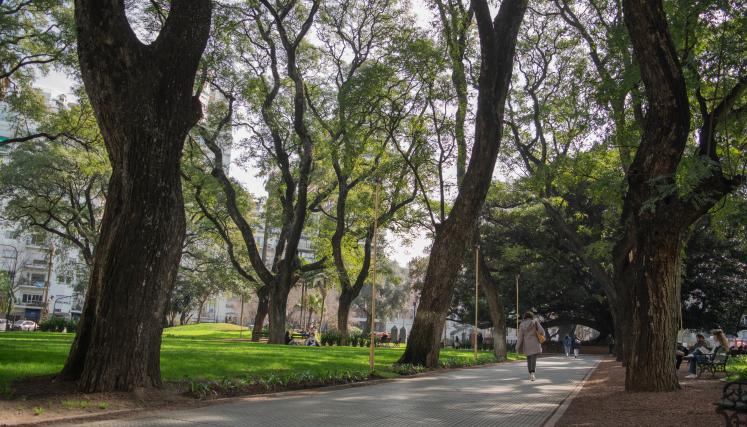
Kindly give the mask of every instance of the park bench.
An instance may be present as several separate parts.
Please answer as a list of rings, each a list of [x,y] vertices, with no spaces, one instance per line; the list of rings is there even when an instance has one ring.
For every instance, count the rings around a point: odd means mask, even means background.
[[[710,372],[712,377],[715,377],[717,372],[722,372],[726,374],[726,368],[730,354],[720,347],[718,347],[714,353],[708,360],[705,360],[697,363],[698,371],[698,378],[706,371]]]
[[[720,400],[714,403],[716,406],[716,412],[724,416],[726,423],[725,425],[730,427],[743,426],[747,426],[747,382],[739,381],[741,382],[731,382],[725,385],[723,389],[722,395]]]

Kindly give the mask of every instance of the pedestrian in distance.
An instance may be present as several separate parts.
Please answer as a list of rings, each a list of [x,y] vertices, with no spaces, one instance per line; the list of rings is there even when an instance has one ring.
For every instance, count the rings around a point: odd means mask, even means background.
[[[482,333],[478,333],[477,336],[477,346],[478,350],[482,350],[483,342],[484,339]]]
[[[572,338],[567,334],[566,334],[563,340],[563,344],[565,352],[566,357],[570,359],[570,355],[572,347]]]
[[[578,358],[579,356],[581,345],[581,340],[578,336],[574,336],[572,346],[574,354],[574,358]]]
[[[523,319],[519,326],[517,337],[517,352],[525,354],[527,358],[527,366],[529,373],[529,381],[535,381],[535,376],[536,364],[538,356],[542,352],[542,348],[541,344],[545,341],[545,331],[540,324],[534,317],[534,315],[530,310],[524,314]]]
[[[607,341],[610,355],[614,354],[615,340],[613,335],[611,334],[607,336]]]

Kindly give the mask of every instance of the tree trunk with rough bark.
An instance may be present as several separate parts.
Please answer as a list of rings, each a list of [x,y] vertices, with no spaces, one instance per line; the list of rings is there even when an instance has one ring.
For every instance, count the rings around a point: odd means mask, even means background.
[[[147,47],[139,41],[128,23],[123,2],[98,2],[91,0],[77,0],[74,5],[81,73],[111,161],[112,173],[81,327],[63,372],[64,377],[78,379],[80,389],[86,393],[160,386],[160,350],[162,327],[167,301],[173,287],[180,258],[185,225],[180,175],[180,158],[185,136],[201,116],[200,100],[192,93],[196,71],[209,34],[211,5],[209,0],[176,0],[157,39]]]
[[[705,125],[701,128],[696,155],[709,164],[710,174],[701,179],[689,194],[678,194],[675,177],[690,134],[690,106],[681,64],[667,27],[667,20],[661,0],[623,0],[624,18],[644,85],[648,106],[641,141],[627,175],[628,186],[623,205],[622,222],[626,231],[614,249],[617,286],[625,289],[627,306],[624,315],[629,315],[630,323],[622,325],[630,332],[624,351],[627,363],[626,390],[660,392],[677,390],[679,386],[674,369],[674,352],[680,316],[680,260],[683,238],[688,228],[726,194],[733,190],[741,181],[741,177],[729,179],[723,175],[712,131],[717,127],[747,88],[747,79],[743,78],[710,113],[705,102],[700,103]]]
[[[189,314],[186,312],[181,312],[179,318],[179,324],[181,325],[185,325],[187,322],[189,318]]]
[[[684,219],[672,214],[683,209],[676,194],[665,194],[650,183],[658,180],[658,187],[674,184],[674,175],[680,160],[689,133],[690,117],[685,83],[674,47],[667,29],[666,18],[660,1],[625,0],[623,4],[625,19],[650,103],[642,139],[628,174],[628,190],[625,197],[622,219],[626,232],[615,248],[618,285],[626,291],[627,314],[631,316],[623,351],[627,362],[626,391],[672,391],[679,388],[672,356],[675,347],[679,281],[677,269],[681,234],[688,225]]]
[[[504,361],[507,357],[506,328],[506,316],[501,294],[498,285],[491,276],[482,252],[480,252],[479,259],[479,286],[485,296],[488,303],[491,319],[493,326],[493,334],[492,332],[494,347],[493,351],[497,361]]]
[[[526,0],[507,0],[502,3],[495,20],[491,19],[488,3],[483,0],[472,0],[481,43],[481,62],[475,130],[475,142],[469,164],[452,209],[447,219],[437,227],[426,273],[420,303],[406,349],[399,362],[437,367],[445,316],[451,301],[455,280],[463,259],[453,255],[467,252],[467,247],[472,240],[474,227],[489,187],[501,139],[504,107],[513,68],[513,60],[517,36],[527,5]]]
[[[662,227],[657,230],[651,230],[638,236],[635,250],[641,255],[633,257],[623,273],[629,278],[630,287],[627,291],[630,303],[626,321],[619,323],[623,329],[627,327],[627,331],[623,331],[623,360],[628,368],[626,372],[626,390],[631,391],[671,391],[679,388],[672,354],[676,344],[676,339],[680,323],[680,292],[681,236]]]
[[[349,336],[349,332],[348,324],[349,314],[353,299],[355,298],[350,290],[342,289],[339,299],[337,315],[338,329],[342,337],[342,344],[347,345]]]
[[[269,309],[268,313],[269,325],[269,332],[268,343],[273,344],[284,344],[286,328],[286,322],[287,312],[286,314],[288,296],[291,289],[294,284],[292,273],[281,266],[281,271],[276,275],[275,282],[270,288],[269,297]]]
[[[268,314],[269,306],[269,286],[264,285],[257,290],[258,303],[254,321],[254,325],[252,331],[251,342],[259,342],[261,338],[261,335],[265,320]]]

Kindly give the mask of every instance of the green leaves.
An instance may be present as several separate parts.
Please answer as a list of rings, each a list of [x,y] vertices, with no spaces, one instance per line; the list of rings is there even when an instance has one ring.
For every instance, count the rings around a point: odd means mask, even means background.
[[[93,114],[86,98],[82,96],[77,104],[58,101],[54,110],[47,110],[44,100],[39,100],[36,126],[41,131],[60,136],[53,141],[34,141],[15,144],[10,152],[9,161],[0,171],[0,196],[7,201],[2,212],[3,217],[20,229],[27,231],[40,231],[53,234],[78,249],[87,265],[91,263],[104,207],[110,172],[109,160]]]

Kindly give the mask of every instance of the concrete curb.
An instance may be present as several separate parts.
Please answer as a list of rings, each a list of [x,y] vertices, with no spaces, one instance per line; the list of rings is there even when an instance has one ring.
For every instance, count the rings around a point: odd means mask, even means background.
[[[573,391],[567,396],[542,425],[544,427],[554,427],[556,424],[562,417],[578,393],[582,390],[584,385],[590,377],[595,371],[601,361],[606,359],[604,358],[599,358],[594,365],[585,376],[577,385]]]

